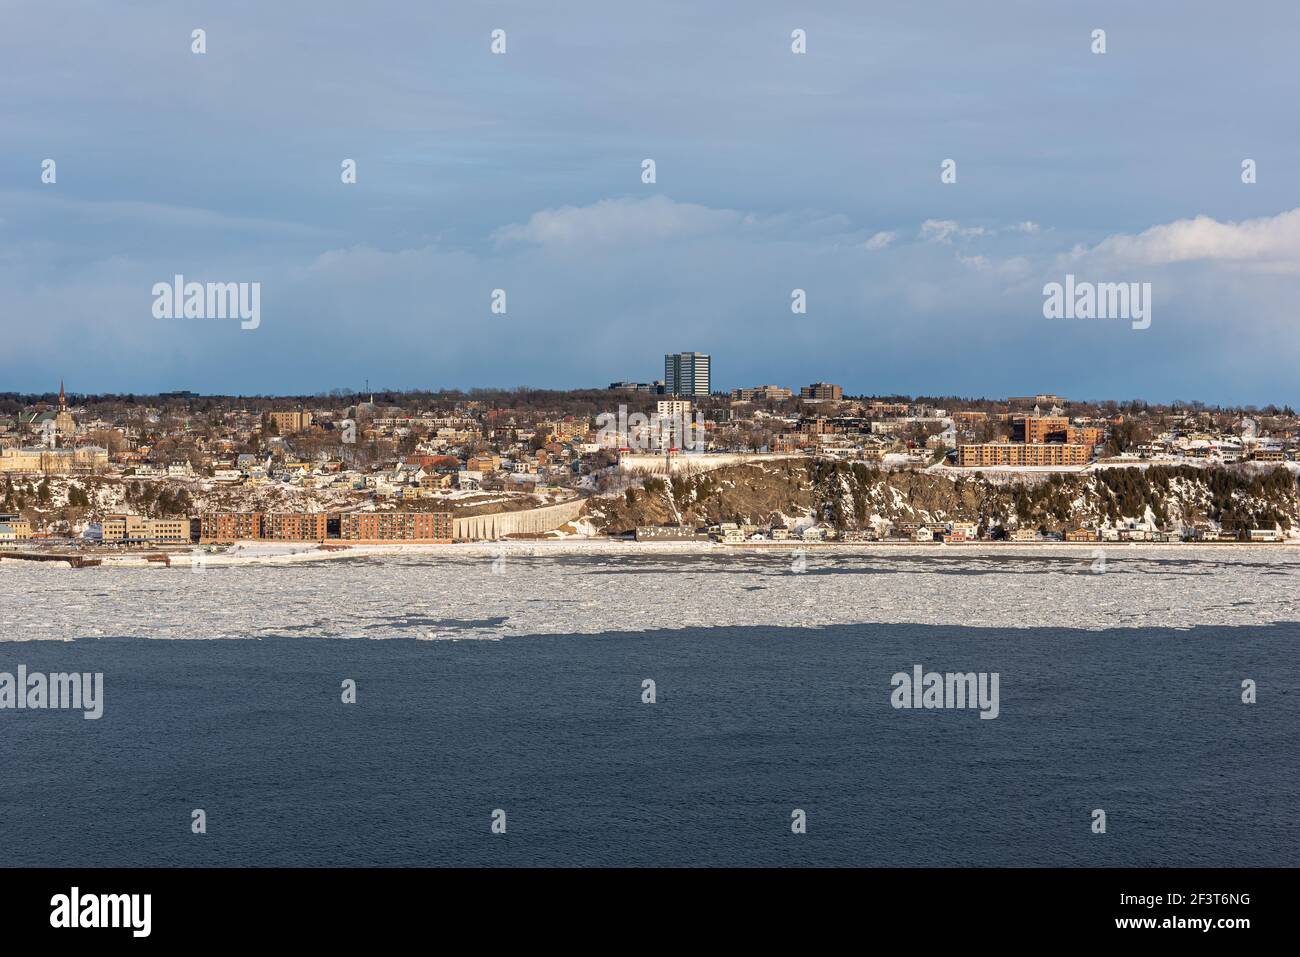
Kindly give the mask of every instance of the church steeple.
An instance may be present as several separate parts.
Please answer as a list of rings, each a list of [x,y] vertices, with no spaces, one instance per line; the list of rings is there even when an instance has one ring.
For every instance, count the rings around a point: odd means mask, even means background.
[[[70,439],[76,435],[76,425],[72,415],[67,408],[66,395],[63,381],[61,379],[59,393],[58,410],[53,419],[54,435],[61,439]]]

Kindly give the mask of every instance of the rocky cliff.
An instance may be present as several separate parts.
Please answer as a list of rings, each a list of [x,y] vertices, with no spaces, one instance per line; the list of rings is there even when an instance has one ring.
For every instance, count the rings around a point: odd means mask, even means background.
[[[630,532],[638,525],[672,524],[699,525],[733,522],[762,525],[811,517],[840,529],[872,528],[886,521],[965,521],[977,523],[982,530],[1028,528],[1057,532],[1078,527],[1118,526],[1131,520],[1152,528],[1174,529],[1208,522],[1229,530],[1300,527],[1300,494],[1295,476],[1286,466],[1243,466],[1225,467],[1159,466],[1114,468],[1079,474],[1056,473],[1012,476],[1002,473],[923,471],[886,471],[861,464],[801,459],[729,467],[694,475],[645,479],[640,488],[630,488],[620,496],[592,499],[587,508],[594,525],[611,534]]]

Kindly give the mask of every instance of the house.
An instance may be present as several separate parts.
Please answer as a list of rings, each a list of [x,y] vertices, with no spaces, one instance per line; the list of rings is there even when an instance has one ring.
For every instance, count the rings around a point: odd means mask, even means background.
[[[1065,541],[1070,542],[1096,542],[1098,539],[1098,534],[1095,530],[1084,527],[1065,532]]]

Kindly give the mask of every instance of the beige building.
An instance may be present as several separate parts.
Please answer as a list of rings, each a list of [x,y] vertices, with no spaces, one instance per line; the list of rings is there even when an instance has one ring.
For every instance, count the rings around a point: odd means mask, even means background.
[[[791,399],[793,395],[792,390],[774,385],[763,385],[750,388],[734,389],[731,394],[731,401],[742,402],[781,400]]]
[[[286,435],[302,432],[310,428],[313,421],[312,413],[308,411],[292,411],[288,412],[272,412],[268,414],[270,421],[274,423],[279,434]]]
[[[823,401],[840,401],[844,395],[841,385],[819,382],[800,389],[801,399]]]
[[[108,463],[107,449],[95,446],[81,446],[74,448],[6,448],[0,451],[0,473],[62,475],[77,473],[96,472],[106,467]]]
[[[0,514],[0,542],[12,542],[28,540],[31,536],[31,530],[30,523],[23,519],[16,513]]]
[[[657,415],[661,417],[680,417],[685,418],[690,416],[692,412],[692,402],[688,399],[667,399],[657,401]]]
[[[549,439],[553,439],[561,441],[570,440],[584,436],[590,430],[586,420],[568,419],[546,420],[539,423],[537,431]]]
[[[102,523],[102,539],[104,543],[151,542],[166,543],[186,543],[190,541],[190,523],[188,519],[152,519],[137,515],[121,514],[113,514],[105,517]]]

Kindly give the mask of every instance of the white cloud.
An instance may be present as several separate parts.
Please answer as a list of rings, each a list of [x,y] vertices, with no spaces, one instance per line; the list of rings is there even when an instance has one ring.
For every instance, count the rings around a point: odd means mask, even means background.
[[[896,233],[889,231],[880,231],[871,236],[863,245],[866,249],[874,251],[886,248],[896,239]]]
[[[928,219],[921,224],[920,237],[930,242],[949,243],[955,238],[964,239],[976,236],[986,236],[987,232],[982,226],[962,227],[960,223],[952,220],[944,220]]]
[[[1094,255],[1135,263],[1160,265],[1198,260],[1212,260],[1296,269],[1300,264],[1300,208],[1273,216],[1241,221],[1237,223],[1219,221],[1204,215],[1155,226],[1135,235],[1123,234],[1112,235],[1090,249],[1076,249],[1073,256]]]
[[[674,201],[661,195],[644,199],[626,198],[607,199],[582,207],[567,206],[535,212],[525,224],[512,224],[497,230],[493,235],[499,245],[515,242],[551,246],[605,246],[609,244],[649,242],[718,233],[743,222],[739,212]]]

